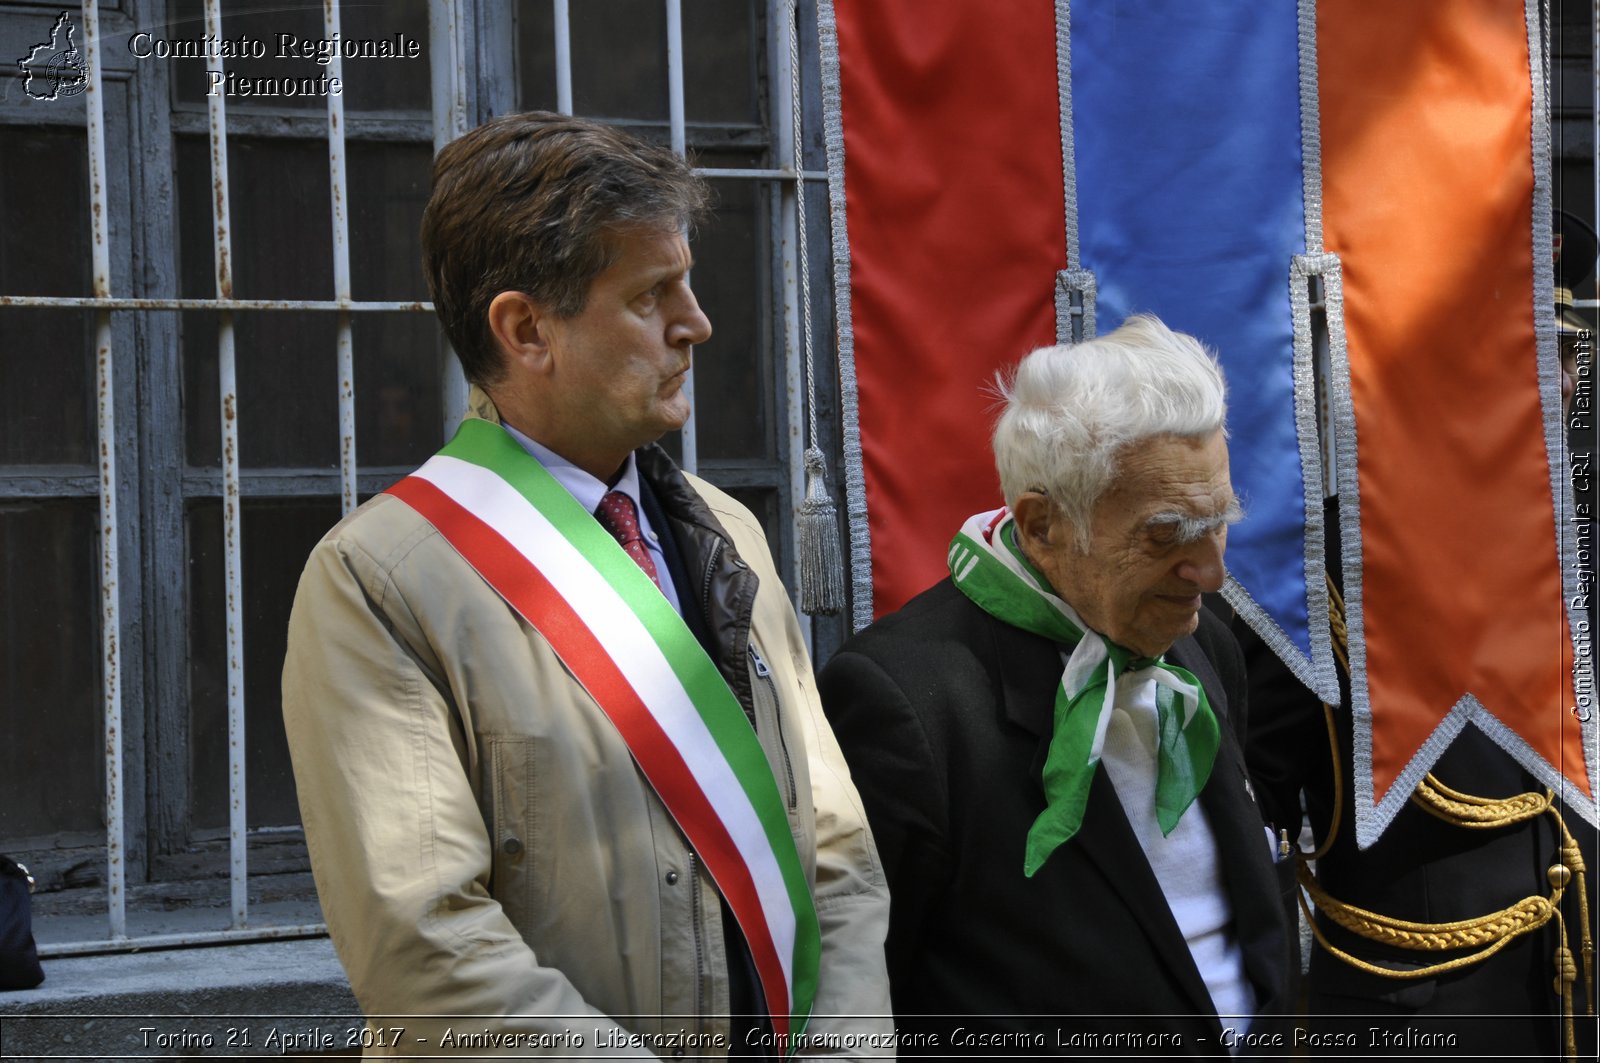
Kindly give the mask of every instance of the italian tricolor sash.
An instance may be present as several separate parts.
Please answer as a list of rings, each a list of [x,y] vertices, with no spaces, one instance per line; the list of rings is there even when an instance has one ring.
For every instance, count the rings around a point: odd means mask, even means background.
[[[417,471],[388,490],[426,518],[479,574],[544,638],[616,726],[641,769],[720,888],[751,948],[779,1044],[794,1045],[809,1016],[816,987],[820,941],[816,912],[772,771],[741,705],[681,617],[611,535],[502,428],[485,420],[467,419],[447,445]]]

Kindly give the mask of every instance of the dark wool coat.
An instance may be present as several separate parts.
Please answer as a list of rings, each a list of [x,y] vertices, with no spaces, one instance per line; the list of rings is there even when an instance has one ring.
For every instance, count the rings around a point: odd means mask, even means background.
[[[1085,1034],[1166,1033],[1178,1040],[1141,1045],[1146,1055],[1218,1054],[1224,1033],[1199,972],[1105,771],[1096,773],[1083,826],[1030,880],[1023,875],[1024,838],[1046,802],[1040,775],[1053,727],[1053,702],[1063,667],[1057,644],[988,616],[946,580],[849,640],[820,673],[823,703],[861,793],[890,882],[891,914],[888,953],[892,995],[900,1031],[937,1031],[941,1045],[960,1053],[962,1038],[1014,1035],[1009,1051],[1079,1053],[1095,1048]],[[1298,969],[1292,909],[1292,859],[1276,864],[1241,756],[1247,682],[1238,644],[1222,623],[1202,610],[1200,629],[1174,645],[1166,658],[1198,676],[1221,723],[1221,747],[1200,800],[1210,819],[1249,979],[1264,1017],[1292,1008],[1291,978]],[[1262,1035],[1272,1022],[1228,1022]],[[968,1055],[1003,1045],[967,1043]]]

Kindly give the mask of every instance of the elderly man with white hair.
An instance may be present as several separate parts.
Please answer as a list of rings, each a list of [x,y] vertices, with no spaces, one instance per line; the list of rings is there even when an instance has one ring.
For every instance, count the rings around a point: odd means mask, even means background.
[[[1202,608],[1201,595],[1221,588],[1228,527],[1243,515],[1229,475],[1223,376],[1199,342],[1142,315],[1094,341],[1033,351],[1018,367],[992,440],[1006,507],[975,515],[954,533],[947,578],[848,641],[820,676],[823,701],[860,791],[890,880],[890,989],[902,1032],[919,1031],[950,1051],[1000,1047],[1032,1053],[1130,1049],[1142,1055],[1281,1054],[1294,1047],[1293,1029],[1273,1022],[1293,1005],[1293,874],[1287,840],[1256,808],[1242,757],[1246,685],[1240,649],[1224,625]]]

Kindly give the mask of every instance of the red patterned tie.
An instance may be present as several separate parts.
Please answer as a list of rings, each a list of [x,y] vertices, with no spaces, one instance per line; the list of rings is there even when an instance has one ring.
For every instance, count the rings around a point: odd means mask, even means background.
[[[656,567],[643,540],[634,502],[626,493],[612,490],[603,497],[595,513],[596,518],[619,542],[625,551],[653,581],[660,589],[660,583]]]

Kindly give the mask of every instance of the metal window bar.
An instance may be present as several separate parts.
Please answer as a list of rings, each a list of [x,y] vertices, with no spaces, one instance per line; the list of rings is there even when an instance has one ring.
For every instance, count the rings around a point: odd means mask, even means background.
[[[429,0],[429,15],[431,99],[433,115],[434,147],[435,153],[468,128],[463,12],[453,0]]]
[[[666,54],[668,73],[669,134],[671,149],[681,157],[686,156],[686,123],[684,103],[684,71],[681,6],[680,0],[665,0]],[[694,396],[695,373],[692,364],[685,374],[682,389],[689,406],[689,414],[680,431],[680,440],[682,467],[689,473],[698,473],[697,417]]]
[[[245,927],[247,916],[246,789],[245,785],[241,546],[238,434],[238,403],[233,313],[225,310],[219,316],[218,361],[222,439],[224,559],[229,759],[230,886],[233,930]],[[211,161],[214,249],[218,299],[233,297],[225,95],[217,92],[207,96]],[[216,41],[222,39],[220,0],[204,0],[206,34]],[[224,75],[220,54],[207,54],[207,72],[217,80]]]
[[[88,85],[86,93],[92,213],[93,296],[81,297],[0,295],[0,308],[92,309],[96,316],[98,433],[103,444],[99,477],[103,626],[109,936],[105,939],[52,943],[39,948],[45,957],[254,940],[278,940],[324,934],[324,925],[248,926],[248,836],[245,795],[241,534],[241,475],[238,448],[238,403],[233,313],[326,312],[337,314],[341,454],[339,478],[342,507],[347,513],[357,500],[353,372],[352,313],[433,312],[427,301],[354,300],[350,279],[346,126],[341,99],[329,96],[327,124],[333,235],[335,298],[326,300],[240,299],[233,292],[225,101],[221,95],[207,97],[207,129],[212,160],[214,252],[217,269],[216,298],[149,298],[112,295],[110,279],[109,218],[97,0],[83,0]],[[132,936],[127,931],[121,684],[117,481],[111,316],[114,312],[218,311],[219,397],[222,411],[224,546],[228,671],[231,926],[226,930]],[[804,405],[799,358],[798,260],[795,251],[796,171],[803,163],[788,122],[773,119],[776,168],[696,168],[705,177],[777,182],[783,268],[781,311],[787,347],[784,370],[791,498],[803,495]],[[468,30],[453,2],[431,0],[429,25],[435,151],[469,128],[464,41]],[[793,105],[790,55],[784,36],[794,11],[788,0],[767,0],[767,41],[775,75],[771,88],[772,113],[783,117]],[[668,26],[669,120],[673,149],[686,152],[681,0],[665,0]],[[569,1],[554,0],[558,108],[572,112]],[[448,433],[466,396],[459,369],[452,366],[442,379]],[[203,0],[206,33],[221,36],[220,0]],[[684,465],[692,470],[696,451],[692,419],[684,429]],[[325,29],[330,37],[340,29],[338,4],[325,6]],[[799,169],[803,181],[825,181],[824,171]],[[334,56],[328,76],[342,76],[340,57]],[[208,69],[221,69],[220,57],[208,57]]]
[[[568,0],[554,0],[554,41],[557,106],[558,113],[569,115],[573,113],[570,16]]]
[[[126,939],[126,877],[123,800],[120,617],[119,595],[121,562],[118,552],[119,521],[116,503],[117,484],[113,354],[110,310],[102,308],[96,311],[97,393],[97,426],[100,442],[100,532],[106,774],[107,897],[109,935],[112,940]],[[83,13],[89,70],[86,101],[92,229],[93,292],[98,299],[110,298],[109,206],[106,185],[103,89],[97,0],[85,0]]]
[[[435,154],[469,128],[466,76],[466,14],[454,0],[429,0],[429,49],[433,142]],[[441,396],[441,435],[447,439],[452,436],[467,402],[468,390],[464,374],[458,361],[449,355],[448,343],[441,338],[440,386]]]
[[[346,151],[343,94],[330,92],[327,96],[328,122],[328,143],[334,286],[336,300],[347,303],[351,298],[349,247],[348,186],[345,164]],[[341,512],[347,516],[357,505],[357,479],[352,321],[349,310],[339,310],[336,321],[336,356],[338,383],[338,417],[340,436]],[[342,39],[339,2],[326,2],[324,6],[324,27],[326,39]],[[335,48],[328,64],[328,77],[343,83],[342,56]]]
[[[284,310],[326,312],[432,312],[433,304],[423,301],[364,301],[248,299],[161,298],[18,296],[0,296],[0,308],[92,309],[151,311],[165,310],[248,311],[273,311]]]

